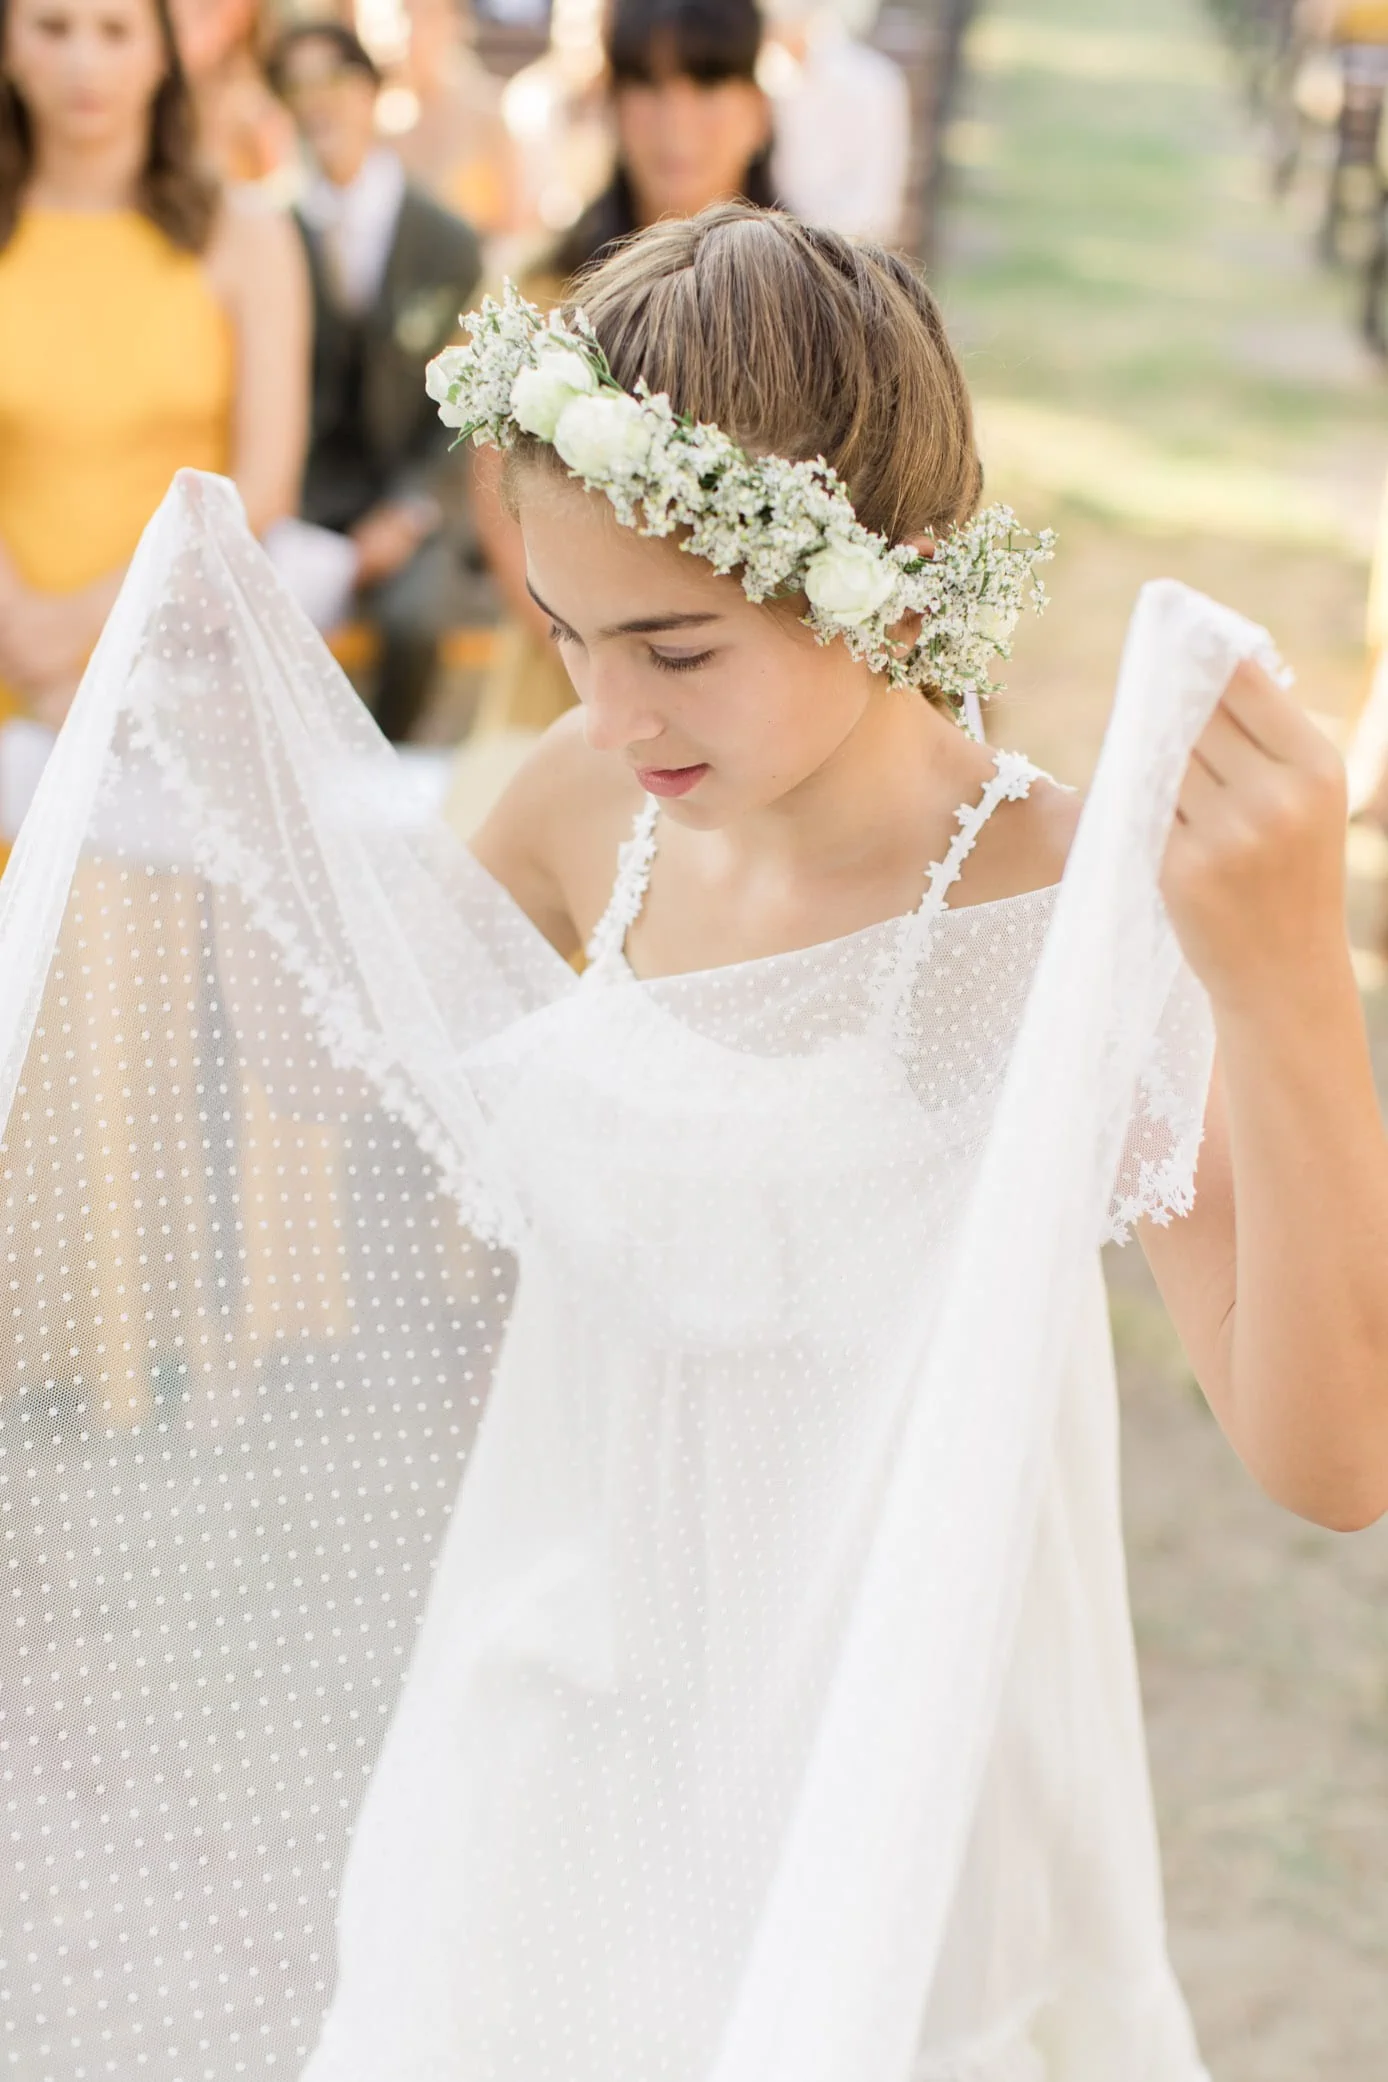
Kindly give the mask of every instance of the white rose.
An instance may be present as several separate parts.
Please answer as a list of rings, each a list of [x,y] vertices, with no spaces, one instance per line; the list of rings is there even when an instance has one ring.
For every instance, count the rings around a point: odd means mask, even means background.
[[[870,546],[848,542],[833,543],[810,559],[805,572],[804,588],[811,605],[827,616],[853,625],[865,621],[887,602],[897,586],[898,570]]]
[[[597,387],[597,374],[584,356],[568,348],[540,349],[534,366],[520,370],[513,384],[510,399],[512,413],[523,430],[546,441],[552,441],[562,411],[574,398],[592,393]]]
[[[1018,616],[1015,608],[986,602],[976,613],[974,618],[976,631],[986,641],[1001,650],[1010,642],[1015,629]]]
[[[467,423],[469,415],[465,408],[450,401],[450,391],[463,374],[468,364],[467,349],[456,346],[445,349],[426,365],[425,384],[427,395],[439,405],[439,418],[447,425],[459,429]]]
[[[553,435],[553,445],[563,460],[577,475],[593,480],[616,480],[636,474],[648,458],[653,435],[639,402],[633,397],[609,394],[575,398],[564,407]]]

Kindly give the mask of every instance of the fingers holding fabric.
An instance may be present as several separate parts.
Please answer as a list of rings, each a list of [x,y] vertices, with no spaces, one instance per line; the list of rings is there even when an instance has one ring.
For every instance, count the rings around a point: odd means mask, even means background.
[[[1346,814],[1343,765],[1333,747],[1287,692],[1259,666],[1247,660],[1237,668],[1193,751],[1183,779],[1163,869],[1163,894],[1187,958],[1218,1002],[1289,989],[1321,960],[1345,961],[1343,855]]]

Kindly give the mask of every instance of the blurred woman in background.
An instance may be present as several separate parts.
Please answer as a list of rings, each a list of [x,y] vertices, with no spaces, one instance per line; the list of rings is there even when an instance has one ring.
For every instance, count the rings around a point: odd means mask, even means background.
[[[305,437],[308,366],[307,292],[302,258],[289,222],[261,208],[231,206],[198,160],[193,106],[164,0],[0,0],[0,720],[26,714],[52,726],[61,719],[141,533],[178,468],[187,465],[231,474],[257,531],[294,509]]]
[[[256,46],[260,14],[259,0],[171,0],[180,58],[195,100],[201,154],[223,182],[249,184],[285,179],[294,163],[296,143],[292,122],[267,83]]]
[[[617,156],[612,179],[558,244],[551,266],[561,278],[571,279],[617,241],[662,218],[689,217],[720,201],[740,200],[767,207],[775,202],[771,171],[772,129],[770,105],[756,78],[764,25],[753,0],[616,0],[604,39]]]
[[[471,42],[471,19],[464,0],[404,0],[409,45],[392,90],[406,119],[392,128],[391,141],[411,177],[488,239],[511,229],[516,204],[514,154],[501,109],[501,83],[479,60]]]
[[[0,720],[0,827],[12,838],[143,529],[183,465],[231,474],[257,531],[294,510],[305,436],[308,375],[308,300],[302,257],[290,224],[261,206],[232,206],[199,158],[193,107],[165,0],[0,0]],[[167,922],[170,988],[196,1002],[197,878],[159,865],[156,846],[148,877],[126,887],[124,906],[147,907]],[[114,1302],[139,1218],[138,1193],[114,1191],[92,1243],[92,1277]],[[120,992],[87,1008],[82,1045],[92,1072],[76,1098],[94,1137],[102,1132],[98,1079],[121,1045],[109,1019]],[[110,1422],[138,1422],[150,1405],[142,1396],[108,1411]],[[176,1133],[179,1081],[175,1074],[160,1132]],[[256,1150],[252,1112],[241,1159]],[[195,1268],[180,1260],[175,1275],[194,1278]],[[137,850],[158,834],[132,833]]]
[[[761,206],[773,205],[771,108],[756,76],[764,25],[754,0],[616,0],[604,31],[615,155],[611,179],[521,288],[535,302],[554,304],[573,293],[583,271],[623,238],[660,219],[689,217],[718,202],[739,200]],[[490,565],[512,615],[474,730],[456,765],[448,812],[457,829],[467,832],[534,732],[545,728],[574,701],[573,691],[542,614],[528,594],[520,532],[501,502],[499,460],[493,451],[480,451],[476,460],[476,518]]]

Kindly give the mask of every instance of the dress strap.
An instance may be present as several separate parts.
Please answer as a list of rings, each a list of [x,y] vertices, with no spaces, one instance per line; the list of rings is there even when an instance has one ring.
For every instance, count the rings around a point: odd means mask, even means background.
[[[594,928],[585,951],[590,966],[622,954],[629,930],[639,917],[645,899],[657,846],[658,798],[648,795],[637,813],[629,839],[619,847],[615,879],[606,909]]]
[[[925,892],[914,918],[937,915],[946,905],[947,894],[957,880],[984,827],[1002,802],[1025,799],[1037,779],[1045,776],[1021,753],[1000,750],[995,756],[995,769],[975,803],[963,805],[955,812],[958,829],[941,862],[930,864]]]
[[[929,864],[924,892],[917,908],[901,920],[898,931],[885,953],[872,987],[875,1017],[887,1028],[893,1028],[925,959],[936,921],[947,908],[947,895],[956,882],[983,829],[1002,802],[1025,799],[1036,780],[1048,777],[1021,753],[1002,750],[995,754],[994,770],[975,803],[962,805],[955,813],[958,828],[941,860]]]

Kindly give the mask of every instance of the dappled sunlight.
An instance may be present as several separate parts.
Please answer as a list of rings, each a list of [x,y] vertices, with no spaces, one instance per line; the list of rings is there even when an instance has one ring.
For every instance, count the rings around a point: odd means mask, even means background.
[[[1184,458],[1121,421],[1027,401],[992,396],[979,403],[979,423],[984,459],[993,488],[1025,486],[1037,495],[1063,498],[1147,532],[1208,533],[1285,546],[1305,546],[1367,555],[1371,546],[1373,515],[1309,489],[1297,476],[1224,459]]]

